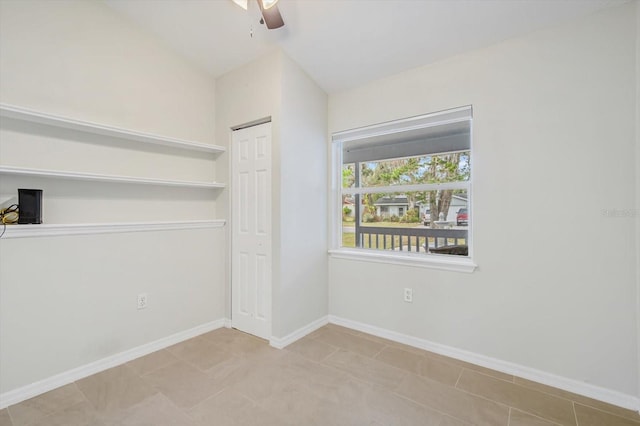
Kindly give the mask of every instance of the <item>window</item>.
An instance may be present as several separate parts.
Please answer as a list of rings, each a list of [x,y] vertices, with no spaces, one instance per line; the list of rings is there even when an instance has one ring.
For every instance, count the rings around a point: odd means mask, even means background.
[[[471,181],[472,155],[471,146],[472,110],[470,106],[338,133],[332,135],[335,201],[333,256],[379,261],[407,263],[420,266],[430,266],[459,270],[473,270],[474,266],[471,261]]]

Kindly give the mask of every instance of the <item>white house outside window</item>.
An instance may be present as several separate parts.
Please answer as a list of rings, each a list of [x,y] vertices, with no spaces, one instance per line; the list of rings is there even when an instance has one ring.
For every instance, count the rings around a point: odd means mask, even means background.
[[[473,270],[471,238],[472,217],[471,198],[472,152],[471,148],[472,108],[469,106],[333,134],[334,202],[334,249],[330,251],[333,256],[469,271]]]

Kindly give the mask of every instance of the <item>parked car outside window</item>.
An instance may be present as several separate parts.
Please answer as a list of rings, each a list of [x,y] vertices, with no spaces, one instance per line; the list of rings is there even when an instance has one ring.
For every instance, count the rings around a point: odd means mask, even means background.
[[[456,218],[456,222],[458,226],[464,225],[468,225],[468,209],[466,208],[460,208],[457,213]]]
[[[423,214],[423,220],[424,226],[429,226],[430,222],[430,211],[428,208]]]

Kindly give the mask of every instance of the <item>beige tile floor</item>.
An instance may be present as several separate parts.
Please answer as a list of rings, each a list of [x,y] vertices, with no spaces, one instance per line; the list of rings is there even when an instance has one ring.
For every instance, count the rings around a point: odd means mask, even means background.
[[[94,426],[313,425],[502,425],[506,426],[547,425],[611,426],[640,425],[640,417],[637,413],[522,379],[329,324],[283,350],[271,349],[266,342],[234,330],[220,329],[84,379],[0,411],[0,426]]]

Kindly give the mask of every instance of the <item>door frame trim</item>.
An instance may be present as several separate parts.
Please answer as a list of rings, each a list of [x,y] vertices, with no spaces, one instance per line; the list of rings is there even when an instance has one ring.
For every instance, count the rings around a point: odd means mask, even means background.
[[[231,134],[233,134],[233,131],[241,130],[247,128],[273,122],[271,116],[268,116],[242,124],[230,127],[231,131]]]

